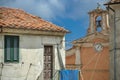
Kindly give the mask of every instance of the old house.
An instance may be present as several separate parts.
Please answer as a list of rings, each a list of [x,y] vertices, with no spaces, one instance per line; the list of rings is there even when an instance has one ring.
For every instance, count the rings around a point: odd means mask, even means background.
[[[109,2],[105,4],[109,12],[109,18],[111,30],[110,35],[110,80],[120,80],[120,68],[119,70],[120,66],[120,0],[110,0]]]
[[[98,7],[95,9],[89,12],[90,20],[90,22],[87,35],[85,37],[75,40],[72,42],[73,46],[72,48],[66,51],[66,68],[69,69],[79,69],[81,73],[81,75],[80,73],[81,79],[79,80],[109,80],[109,33],[110,29],[108,21],[108,13],[107,11],[100,8],[98,4]]]
[[[62,67],[66,66],[65,65],[65,46],[64,42],[65,38],[65,35],[68,31],[61,27],[55,25],[42,19],[39,17],[29,14],[24,11],[19,9],[15,9],[3,7],[0,7],[0,80],[50,80],[56,71],[57,71],[61,69],[61,64],[60,59],[62,62]]]

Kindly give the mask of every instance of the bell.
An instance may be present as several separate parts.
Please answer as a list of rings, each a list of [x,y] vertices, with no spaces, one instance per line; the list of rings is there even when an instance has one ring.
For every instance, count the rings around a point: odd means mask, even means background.
[[[97,27],[101,27],[101,20],[98,20],[96,21]]]

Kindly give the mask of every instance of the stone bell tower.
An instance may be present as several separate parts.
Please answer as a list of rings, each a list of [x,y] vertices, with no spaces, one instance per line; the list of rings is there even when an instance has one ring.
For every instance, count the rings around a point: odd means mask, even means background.
[[[103,33],[105,35],[107,35],[109,31],[109,27],[108,18],[108,12],[105,10],[103,10],[101,9],[99,4],[98,3],[98,7],[92,11],[91,11],[88,13],[90,17],[90,21],[88,30],[88,34],[90,34],[98,32]]]

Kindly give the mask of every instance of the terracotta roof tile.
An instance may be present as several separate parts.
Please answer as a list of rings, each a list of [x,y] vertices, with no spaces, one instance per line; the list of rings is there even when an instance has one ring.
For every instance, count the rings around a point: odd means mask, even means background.
[[[120,4],[120,0],[110,0],[109,2],[105,3],[105,5],[112,4]]]
[[[34,16],[25,12],[25,11],[18,9],[8,8],[4,7],[0,7],[0,26],[4,27],[3,28],[5,27],[10,28],[25,29],[30,29],[43,31],[47,31],[60,32],[68,32],[68,30],[66,30],[63,28],[55,25],[51,23],[40,18],[41,17]]]
[[[119,2],[120,2],[120,0],[111,0],[112,3]]]

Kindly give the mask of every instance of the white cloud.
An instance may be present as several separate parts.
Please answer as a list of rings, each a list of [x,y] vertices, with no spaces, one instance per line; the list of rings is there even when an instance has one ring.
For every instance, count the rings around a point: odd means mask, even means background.
[[[61,0],[10,0],[12,1],[8,3],[4,3],[3,7],[4,6],[6,6],[15,8],[19,8],[23,9],[28,12],[41,17],[48,20],[55,19],[58,15],[59,17],[61,13],[64,12],[64,8],[65,10],[63,3],[62,4]]]
[[[43,4],[37,5],[36,12],[36,14],[38,10],[39,13],[36,15],[39,15],[44,18],[47,19],[53,18],[54,16],[54,14],[51,8],[48,4],[44,3],[46,4],[41,3]]]
[[[17,8],[21,8],[28,12],[41,17],[48,20],[53,20],[57,18],[58,17],[64,18],[68,18],[76,20],[76,19],[85,18],[86,15],[87,17],[87,13],[88,11],[93,9],[96,8],[98,1],[101,5],[102,4],[108,1],[105,0],[10,0],[12,1],[8,3],[4,3],[4,6],[14,7]]]
[[[49,0],[49,2],[51,5],[52,6],[55,8],[58,8],[60,10],[64,10],[64,6],[62,2],[59,1],[61,0]]]
[[[97,6],[98,1],[101,5],[101,8],[104,8],[103,5],[106,1],[107,0],[72,0],[72,3],[68,3],[71,4],[69,6],[73,5],[72,6],[72,10],[66,15],[70,18],[75,19],[86,18],[84,17],[89,15],[87,13],[91,10],[95,9]],[[66,11],[66,13],[67,13],[67,12]]]

